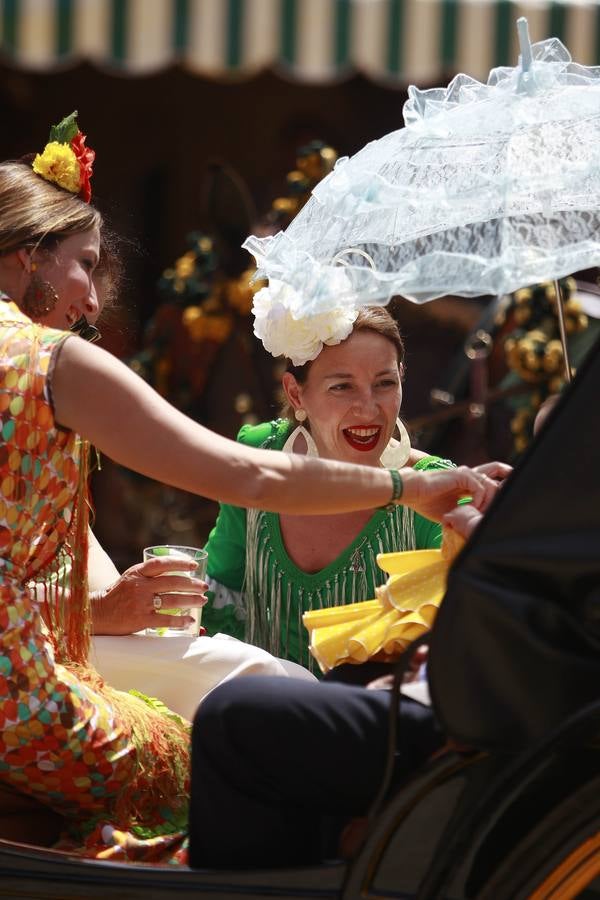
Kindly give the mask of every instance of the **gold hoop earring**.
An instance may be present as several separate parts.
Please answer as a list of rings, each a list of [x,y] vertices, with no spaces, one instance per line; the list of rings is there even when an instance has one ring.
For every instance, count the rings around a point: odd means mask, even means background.
[[[406,465],[410,456],[411,448],[410,439],[406,429],[399,417],[395,422],[400,436],[400,442],[392,437],[383,452],[380,458],[381,464],[387,468],[394,468],[399,469]]]
[[[59,297],[55,289],[49,282],[42,279],[35,273],[34,263],[32,266],[32,275],[22,298],[21,305],[23,312],[32,319],[42,318],[54,310],[59,301]]]
[[[296,453],[310,457],[317,457],[319,456],[317,447],[309,431],[301,423],[290,434],[282,448],[282,451],[288,453]],[[299,408],[294,413],[295,417],[298,422],[303,423],[307,418],[307,413],[303,408]],[[298,443],[301,438],[303,440],[306,448],[305,450],[299,449],[302,445]]]

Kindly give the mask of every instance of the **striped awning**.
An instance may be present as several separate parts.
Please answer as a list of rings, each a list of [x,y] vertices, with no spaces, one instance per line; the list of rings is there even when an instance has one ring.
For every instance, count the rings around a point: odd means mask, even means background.
[[[553,35],[563,39],[576,61],[589,65],[600,62],[600,0],[363,0],[0,0],[1,49],[5,59],[20,67],[41,70],[70,66],[87,59],[100,67],[130,75],[148,74],[177,63],[193,72],[214,78],[248,78],[265,68],[273,68],[300,80],[325,82],[343,78],[358,70],[376,80],[426,84],[461,70],[482,79],[492,66],[517,63],[515,18],[527,15],[533,42]]]

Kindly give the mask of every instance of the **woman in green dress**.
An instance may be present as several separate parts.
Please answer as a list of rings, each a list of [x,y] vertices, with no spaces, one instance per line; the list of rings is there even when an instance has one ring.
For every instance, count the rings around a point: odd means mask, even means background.
[[[307,610],[369,599],[387,576],[377,567],[376,554],[401,550],[436,548],[441,544],[441,527],[401,505],[388,509],[374,509],[331,516],[290,516],[222,504],[217,522],[208,540],[210,599],[202,616],[209,633],[225,632],[255,644],[278,656],[311,666],[302,616]],[[288,404],[284,417],[270,423],[242,427],[237,440],[245,445],[375,466],[411,466],[419,471],[453,467],[451,462],[412,449],[400,417],[404,348],[397,324],[385,308],[362,308],[351,325],[351,333],[337,344],[322,343],[315,357],[300,365],[289,365],[282,381]],[[294,357],[301,362],[307,351],[301,349]],[[398,427],[401,441],[392,438]]]

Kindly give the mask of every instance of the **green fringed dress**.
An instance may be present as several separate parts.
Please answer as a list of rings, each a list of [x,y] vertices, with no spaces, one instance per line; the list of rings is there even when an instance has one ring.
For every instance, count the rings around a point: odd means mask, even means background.
[[[309,656],[307,634],[302,624],[302,615],[305,611],[371,599],[376,586],[383,584],[387,576],[377,567],[376,554],[401,550],[438,548],[441,542],[441,526],[427,520],[405,507],[376,511],[363,529],[339,557],[319,572],[309,574],[296,567],[285,551],[278,514],[221,504],[219,517],[207,543],[210,598],[203,610],[203,623],[209,634],[226,633],[261,647],[276,656],[294,661],[316,671],[316,666]],[[250,446],[281,450],[292,426],[286,419],[255,426],[244,426],[237,437],[240,442]],[[421,471],[453,467],[452,462],[428,455],[414,466]]]

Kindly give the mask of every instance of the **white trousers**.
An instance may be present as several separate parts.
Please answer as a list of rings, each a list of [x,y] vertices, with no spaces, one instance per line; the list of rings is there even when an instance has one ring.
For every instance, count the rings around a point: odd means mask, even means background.
[[[108,683],[120,690],[135,689],[149,696],[158,698],[172,710],[191,721],[200,702],[216,686],[235,677],[251,675],[262,675],[299,678],[315,681],[315,676],[296,663],[275,658],[265,651],[223,634],[193,638],[182,636],[158,637],[134,634],[123,636],[95,636],[92,641],[91,661]]]

